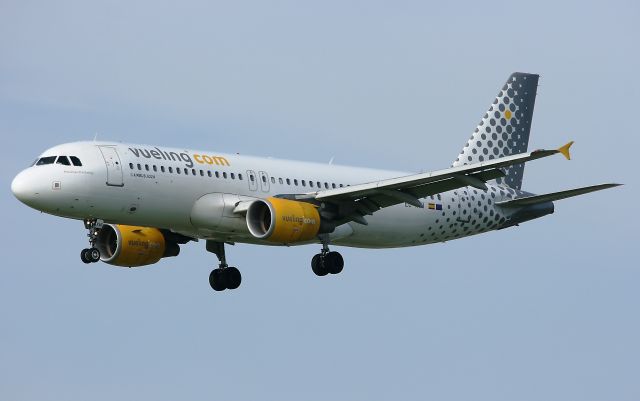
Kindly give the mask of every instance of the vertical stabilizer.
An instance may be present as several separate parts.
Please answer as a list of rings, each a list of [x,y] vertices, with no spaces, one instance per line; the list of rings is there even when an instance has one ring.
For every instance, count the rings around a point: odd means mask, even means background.
[[[480,162],[527,151],[532,118],[539,75],[515,72],[510,76],[485,114],[453,165],[458,166]],[[508,185],[513,188],[520,189],[522,184],[524,164],[518,164],[505,168],[506,177],[496,179],[498,184]]]

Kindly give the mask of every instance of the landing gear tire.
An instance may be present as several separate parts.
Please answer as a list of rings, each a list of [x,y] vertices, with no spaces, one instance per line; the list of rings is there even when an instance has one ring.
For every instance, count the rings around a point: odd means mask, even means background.
[[[209,282],[212,289],[216,291],[222,291],[226,289],[226,286],[222,272],[222,269],[214,269],[210,274],[209,278]]]
[[[326,276],[329,272],[326,268],[323,259],[323,255],[321,254],[317,254],[312,258],[311,265],[312,269],[314,273],[318,276]]]
[[[329,252],[324,258],[324,264],[327,271],[332,274],[338,274],[343,270],[344,266],[344,260],[341,254],[337,252]]]
[[[90,248],[87,253],[89,261],[92,263],[95,263],[99,261],[100,259],[100,251],[96,248]]]
[[[226,288],[231,290],[236,289],[240,286],[242,279],[240,271],[235,267],[229,267],[223,270],[225,278]]]
[[[86,263],[86,264],[98,262],[100,259],[100,253],[98,249],[96,248],[86,248],[82,250],[80,255],[82,262]]]
[[[88,256],[89,256],[88,254],[90,250],[91,249],[86,248],[82,250],[80,254],[80,257],[83,263],[87,264],[91,263],[91,261]]]
[[[234,267],[228,267],[222,268],[215,269],[211,272],[209,278],[210,287],[216,291],[222,291],[226,289],[232,290],[233,289],[237,289],[240,285],[242,280],[240,271]]]

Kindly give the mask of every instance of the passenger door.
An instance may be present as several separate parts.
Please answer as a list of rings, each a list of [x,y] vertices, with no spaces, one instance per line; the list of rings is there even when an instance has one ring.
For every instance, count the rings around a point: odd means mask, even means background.
[[[270,186],[269,179],[269,175],[265,172],[260,170],[259,175],[261,190],[264,192],[269,192]]]
[[[258,178],[253,170],[247,170],[247,174],[249,189],[252,191],[256,191],[258,186],[258,181],[257,183]]]
[[[99,146],[100,151],[104,158],[107,170],[107,176],[106,185],[112,186],[124,187],[123,176],[123,171],[121,163],[119,156],[115,147],[109,146]]]

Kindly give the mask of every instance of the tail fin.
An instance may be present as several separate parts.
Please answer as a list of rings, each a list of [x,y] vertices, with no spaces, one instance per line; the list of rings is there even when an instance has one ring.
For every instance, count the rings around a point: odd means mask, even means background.
[[[453,167],[480,162],[527,151],[532,118],[539,75],[515,72],[509,78],[478,125],[474,132],[456,160],[452,165]],[[496,179],[498,184],[505,184],[516,189],[521,189],[524,169],[524,164],[517,164],[505,168],[506,177]]]

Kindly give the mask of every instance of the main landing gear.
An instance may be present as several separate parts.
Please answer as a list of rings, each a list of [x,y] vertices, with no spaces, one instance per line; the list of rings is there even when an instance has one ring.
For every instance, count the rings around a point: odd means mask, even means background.
[[[343,270],[344,262],[342,255],[340,253],[333,251],[329,251],[328,244],[324,243],[321,253],[314,255],[311,261],[311,266],[314,273],[318,276],[324,276],[328,274],[338,274]]]
[[[100,251],[95,247],[97,236],[99,231],[102,227],[102,221],[94,219],[85,219],[84,224],[85,228],[89,231],[87,235],[89,239],[90,248],[86,248],[81,251],[80,257],[82,261],[87,264],[92,263],[98,262],[100,259]]]
[[[210,274],[209,279],[210,286],[216,291],[222,291],[226,289],[235,289],[240,286],[242,279],[240,271],[235,267],[229,267],[226,262],[224,243],[210,240],[207,240],[206,245],[206,250],[213,253],[217,256],[220,263],[218,268],[213,270]]]

